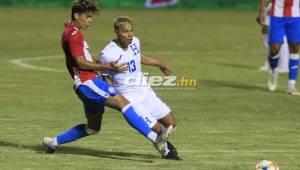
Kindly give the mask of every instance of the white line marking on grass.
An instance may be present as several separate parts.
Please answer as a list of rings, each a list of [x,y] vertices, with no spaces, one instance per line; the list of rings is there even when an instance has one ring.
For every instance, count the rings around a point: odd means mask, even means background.
[[[9,60],[9,63],[17,65],[24,68],[35,70],[45,71],[52,72],[66,72],[66,70],[50,68],[49,67],[37,66],[27,63],[29,61],[50,60],[48,59],[59,59],[64,58],[61,56],[37,56],[39,57],[21,58],[20,58]],[[160,51],[146,50],[143,52],[157,55],[171,55],[175,53],[179,53],[183,55],[189,54],[208,53],[213,53],[218,54],[218,52],[217,51],[205,50],[201,51],[197,50],[176,51]],[[231,51],[227,51],[228,54],[229,53],[238,53],[235,51],[236,52]],[[262,53],[257,51],[253,53]],[[223,51],[222,54],[225,53],[227,53]]]
[[[30,64],[29,64],[25,62],[32,61],[46,60],[53,59],[60,59],[63,57],[61,56],[38,56],[40,57],[23,58],[19,59],[15,59],[9,60],[9,63],[14,64],[15,64],[24,68],[36,70],[46,71],[53,72],[66,72],[66,70],[57,69],[49,68],[50,67],[37,66]]]
[[[27,63],[29,61],[38,61],[43,60],[56,59],[60,59],[63,57],[61,56],[37,56],[39,57],[21,58],[20,58],[9,60],[9,63],[17,65],[21,67],[34,70],[38,70],[52,72],[66,72],[66,70],[57,69],[49,68],[50,67],[37,66]],[[145,51],[147,52],[157,54],[161,54],[161,55],[165,54],[165,55],[174,53],[174,51]],[[196,52],[194,51],[187,51],[190,52]]]

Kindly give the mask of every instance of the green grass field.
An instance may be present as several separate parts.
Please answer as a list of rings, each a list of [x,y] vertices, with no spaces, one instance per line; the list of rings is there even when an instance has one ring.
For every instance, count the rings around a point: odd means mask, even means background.
[[[63,29],[64,23],[69,17],[69,10],[41,9],[23,9],[1,8],[0,13],[0,60],[1,64],[0,93],[0,170],[44,170],[48,169],[67,170],[97,169],[148,170],[153,169],[176,170],[254,170],[257,162],[264,159],[275,160],[282,170],[300,170],[300,97],[286,95],[287,74],[281,74],[279,88],[276,92],[267,92],[266,85],[267,74],[258,72],[258,68],[265,62],[263,45],[258,26],[255,22],[255,12],[237,12],[225,11],[221,12],[193,11],[133,10],[105,10],[99,15],[93,18],[94,24],[89,30],[84,32],[93,53],[96,54],[113,37],[112,20],[119,15],[129,15],[135,21],[135,33],[141,40],[144,53],[164,61],[173,67],[174,75],[197,79],[197,88],[193,90],[160,90],[156,92],[169,104],[177,118],[178,124],[176,133],[171,140],[176,146],[183,161],[171,161],[161,159],[152,144],[130,127],[118,112],[108,109],[105,114],[101,133],[61,147],[55,154],[45,154],[41,141],[44,136],[53,136],[76,124],[85,121],[81,103],[72,90],[72,81],[65,68],[63,55],[60,45],[60,34]],[[61,72],[28,69],[9,62],[17,59],[31,59],[24,62],[34,66],[59,70]],[[156,75],[161,74],[156,69],[145,67],[144,70]],[[36,57],[43,57],[37,61]]]

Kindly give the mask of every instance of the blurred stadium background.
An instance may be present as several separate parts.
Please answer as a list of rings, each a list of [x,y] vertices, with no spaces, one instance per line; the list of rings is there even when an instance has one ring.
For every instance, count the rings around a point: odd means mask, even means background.
[[[255,21],[257,0],[180,0],[174,5],[158,9],[145,9],[145,0],[100,0],[103,11],[93,18],[93,26],[84,32],[92,52],[95,56],[113,36],[112,23],[114,18],[121,15],[127,15],[133,19],[135,26],[135,33],[141,40],[144,53],[164,61],[173,67],[174,75],[197,80],[197,87],[192,89],[161,89],[156,92],[172,109],[177,118],[178,126],[176,133],[171,140],[177,147],[183,161],[170,161],[161,159],[151,144],[128,125],[119,113],[110,109],[106,109],[101,133],[61,147],[54,155],[45,154],[41,141],[44,136],[53,136],[65,129],[85,120],[80,102],[72,90],[72,82],[65,68],[64,58],[60,45],[60,36],[64,24],[69,18],[72,0],[0,0],[0,162],[0,170],[29,170],[76,169],[149,170],[155,169],[174,170],[254,170],[257,162],[264,159],[276,160],[282,170],[299,170],[300,164],[300,101],[297,97],[286,95],[287,76],[283,74],[280,79],[278,92],[269,93],[266,88],[267,73],[258,72],[258,68],[266,61],[260,29]],[[146,67],[143,69],[153,75],[161,75],[157,69]],[[25,65],[12,64],[20,62]]]
[[[255,0],[178,0],[175,6],[171,7],[177,9],[256,9],[257,3]],[[0,0],[0,5],[5,6],[28,7],[70,7],[72,3],[72,0],[16,0]],[[142,8],[146,5],[144,0],[98,0],[104,8]]]

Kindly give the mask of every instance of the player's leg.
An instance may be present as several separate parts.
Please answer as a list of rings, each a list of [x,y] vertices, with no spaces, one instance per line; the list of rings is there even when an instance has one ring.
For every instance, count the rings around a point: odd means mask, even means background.
[[[284,36],[284,42],[281,47],[279,53],[279,60],[277,70],[280,73],[288,73],[289,71],[289,47],[288,45],[286,36]]]
[[[264,43],[264,47],[266,52],[266,56],[269,56],[269,45],[268,41],[269,43],[268,34],[268,26],[264,25],[263,27],[262,25],[262,30],[261,30],[263,37]],[[262,65],[259,69],[259,71],[269,71],[270,69],[269,63],[267,59],[263,66]]]
[[[174,132],[176,127],[176,121],[175,117],[172,113],[170,108],[159,98],[157,96],[153,90],[150,90],[144,103],[145,103],[145,107],[149,110],[150,114],[151,115],[160,122],[162,129],[162,130],[166,137],[164,138],[168,139]],[[166,143],[168,150],[168,151],[164,153],[163,158],[179,160],[180,158],[178,157],[176,148],[171,144],[169,147],[168,140]]]
[[[283,18],[279,17],[271,17],[268,36],[269,40],[269,56],[268,58],[272,73],[271,74],[268,80],[268,87],[270,91],[274,91],[275,90],[277,86],[277,82],[278,74],[276,70],[276,69],[278,65],[279,56],[279,52],[281,47],[281,44],[283,44],[283,38],[285,34],[285,21]]]
[[[173,126],[175,129],[176,125],[176,121],[175,117],[172,112],[169,112],[167,115],[160,119],[158,121],[165,127]]]
[[[97,134],[100,130],[102,116],[102,112],[101,114],[96,114],[96,113],[91,116],[87,118],[87,124],[79,124],[69,129],[53,138],[47,137],[45,137],[43,142],[48,148],[47,152],[49,153],[53,153],[59,145],[60,145],[72,142],[84,137],[91,135]]]
[[[168,136],[166,133],[166,131],[162,132],[162,127],[160,123],[151,115],[147,108],[144,104],[144,102],[140,102],[142,103],[136,103],[132,105],[137,114],[139,114],[139,116],[141,116],[151,129],[159,135],[155,136],[152,137],[154,138],[148,138],[154,145],[155,147],[162,156],[165,156],[169,151],[166,141]],[[123,97],[128,97],[129,94],[127,94]]]
[[[146,99],[145,100],[145,106],[153,117],[162,125],[163,131],[167,131],[165,130],[169,129],[169,136],[173,131],[173,130],[176,126],[176,121],[175,117],[172,113],[170,108],[158,97],[157,96],[153,90],[151,89],[148,94]]]
[[[299,55],[297,51],[298,51],[298,44],[289,44],[290,50],[291,51],[289,57],[289,72],[288,89],[288,93],[292,95],[300,95],[297,91],[296,86],[296,82],[298,75],[299,59]]]
[[[141,116],[138,115],[134,108],[130,105],[128,101],[123,95],[120,94],[115,96],[111,97],[108,97],[106,101],[105,102],[106,105],[112,108],[114,108],[121,111],[122,112],[124,117],[130,125],[134,128],[140,133],[149,139],[153,142],[155,142],[159,151],[160,152],[164,152],[168,148],[165,144],[167,135],[163,134],[159,125],[154,126],[153,127],[156,131],[157,132],[152,131],[152,130]]]
[[[120,94],[117,95],[108,97],[105,101],[105,105],[118,110],[122,112],[124,117],[131,126],[137,130],[142,134],[147,137],[151,132],[154,133],[148,126],[146,122],[143,119],[143,118],[138,115],[128,101]]]
[[[289,44],[290,55],[289,56],[289,74],[288,89],[288,93],[292,95],[299,95],[299,94],[296,89],[296,81],[298,76],[299,58],[299,53],[300,33],[300,18],[290,18],[289,21],[290,21],[288,25],[287,24],[286,34]]]
[[[92,101],[90,100],[91,96],[89,92],[91,89],[87,86],[79,86],[76,91],[79,97],[82,101],[84,104],[84,108],[87,120],[87,124],[79,124],[69,129],[53,138],[47,137],[45,137],[43,142],[47,147],[48,148],[47,152],[49,153],[53,153],[58,146],[63,144],[72,142],[83,137],[96,134],[100,131],[101,127],[102,116],[104,112],[104,107],[103,102],[99,101],[98,102]]]

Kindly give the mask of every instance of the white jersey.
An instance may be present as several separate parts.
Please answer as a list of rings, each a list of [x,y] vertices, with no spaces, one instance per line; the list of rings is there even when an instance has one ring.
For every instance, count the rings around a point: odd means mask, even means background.
[[[112,41],[101,51],[99,61],[103,64],[110,64],[110,63],[118,60],[118,63],[127,63],[129,69],[125,72],[117,72],[105,71],[101,73],[106,74],[111,75],[115,88],[123,94],[131,92],[131,93],[135,92],[137,96],[141,97],[146,95],[140,93],[147,93],[150,87],[142,73],[141,66],[141,57],[140,42],[137,37],[133,37],[133,41],[129,45],[127,49],[120,48],[116,43],[117,42]]]
[[[270,16],[283,17],[300,17],[300,0],[272,0],[271,2],[272,4],[270,12]]]
[[[148,84],[145,77],[143,77],[141,67],[141,57],[140,42],[137,37],[133,37],[133,41],[129,45],[127,49],[123,49],[118,46],[114,41],[110,42],[101,52],[99,61],[103,64],[109,64],[118,60],[120,64],[121,63],[127,63],[128,67],[128,71],[121,73],[113,72],[109,71],[103,72],[112,76],[115,88],[129,101],[140,116],[142,116],[149,126],[151,128],[156,124],[157,120],[161,119],[171,112],[170,108],[159,98]]]

